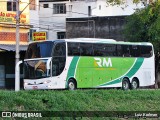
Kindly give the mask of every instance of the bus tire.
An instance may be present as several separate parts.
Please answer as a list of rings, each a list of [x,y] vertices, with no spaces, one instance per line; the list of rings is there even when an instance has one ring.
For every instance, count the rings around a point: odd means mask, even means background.
[[[68,89],[71,90],[75,90],[77,87],[76,81],[72,79],[71,78],[68,82]]]
[[[133,78],[131,83],[131,87],[132,89],[136,89],[139,88],[139,83],[138,79],[134,78]]]
[[[127,78],[123,78],[122,85],[122,89],[125,90],[129,90],[130,88],[130,83],[128,79]]]

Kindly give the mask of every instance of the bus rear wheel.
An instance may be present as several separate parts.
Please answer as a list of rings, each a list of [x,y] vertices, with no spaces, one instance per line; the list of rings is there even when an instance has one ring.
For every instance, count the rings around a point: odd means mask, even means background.
[[[131,88],[133,89],[137,89],[139,87],[139,83],[137,79],[135,78],[134,77],[131,83]]]
[[[124,78],[122,84],[122,88],[123,90],[127,90],[130,89],[130,83],[128,79],[126,78]]]
[[[75,90],[76,88],[76,84],[75,80],[71,79],[70,79],[68,83],[68,89],[71,90]]]

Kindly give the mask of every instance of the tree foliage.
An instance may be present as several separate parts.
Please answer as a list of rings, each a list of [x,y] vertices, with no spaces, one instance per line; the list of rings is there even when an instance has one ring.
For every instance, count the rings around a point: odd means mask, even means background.
[[[121,5],[126,3],[126,0],[106,0],[106,3],[109,5]],[[131,0],[134,1],[132,2],[136,4],[143,1],[141,0]],[[143,0],[146,1],[148,0]]]
[[[128,17],[127,18],[127,23],[125,27],[125,36],[127,40],[132,41],[136,41],[149,42],[153,43],[156,52],[160,52],[160,1],[156,1],[158,2],[155,2],[142,9],[137,10],[135,13]]]
[[[156,86],[160,87],[160,78],[158,78],[158,75],[160,63],[160,0],[159,0],[155,2],[151,4],[150,4],[144,8],[140,10],[138,10],[133,14],[127,18],[127,22],[125,26],[125,36],[128,41],[140,42],[150,42],[154,45],[155,55],[155,68]]]

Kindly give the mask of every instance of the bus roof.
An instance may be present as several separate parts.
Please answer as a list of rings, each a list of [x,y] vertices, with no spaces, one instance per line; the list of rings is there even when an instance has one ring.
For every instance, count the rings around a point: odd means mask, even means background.
[[[73,42],[77,42],[92,43],[102,43],[117,44],[124,44],[128,45],[126,44],[133,45],[151,45],[152,47],[152,44],[148,42],[129,42],[121,41],[117,41],[113,39],[109,39],[97,38],[72,38],[70,39],[64,39],[52,40],[38,41],[29,42],[29,44],[33,43],[37,43],[42,42],[49,41],[52,42],[57,41],[61,40],[59,41]]]
[[[109,39],[95,38],[75,38],[71,39],[65,39],[65,41],[69,42],[73,41],[71,42],[94,42],[92,43],[99,42],[115,42],[117,41],[113,39]]]

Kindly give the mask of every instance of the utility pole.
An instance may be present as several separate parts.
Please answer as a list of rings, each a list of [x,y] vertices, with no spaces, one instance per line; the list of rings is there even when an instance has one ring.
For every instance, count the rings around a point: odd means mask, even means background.
[[[15,81],[19,81],[20,80],[18,80],[20,76],[18,75],[20,74],[16,74],[16,65],[19,61],[20,56],[19,53],[19,44],[20,40],[19,33],[20,17],[19,4],[19,0],[16,0],[16,47],[15,62]],[[15,82],[15,91],[19,91],[20,87],[20,83],[19,82],[17,83]]]
[[[20,40],[19,33],[20,20],[20,16],[23,11],[30,5],[33,0],[29,2],[25,8],[21,11],[19,9],[19,4],[20,0],[15,0],[16,2],[16,47],[15,62],[15,91],[19,91],[20,89],[20,68],[19,70],[20,66],[20,63],[21,65],[22,61],[19,61],[20,56],[19,53],[20,49],[19,51],[19,44]]]

